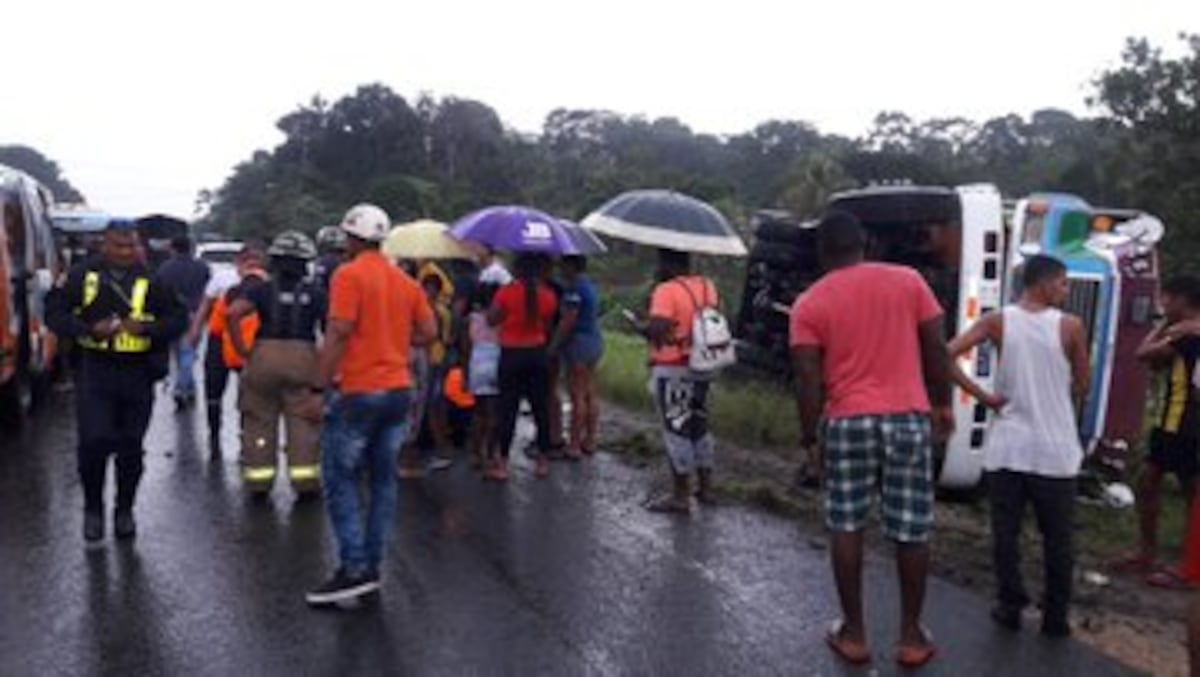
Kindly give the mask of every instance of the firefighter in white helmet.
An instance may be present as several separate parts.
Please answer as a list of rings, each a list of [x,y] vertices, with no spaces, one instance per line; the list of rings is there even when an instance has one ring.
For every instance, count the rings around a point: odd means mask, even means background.
[[[317,255],[316,247],[309,237],[297,231],[286,231],[275,238],[267,252],[270,258],[270,281],[250,289],[231,304],[228,312],[231,328],[250,314],[257,313],[260,324],[252,350],[246,346],[239,331],[230,332],[236,350],[247,359],[242,375],[239,405],[242,416],[242,457],[243,479],[250,492],[264,494],[270,491],[276,476],[280,416],[286,423],[287,472],[293,488],[301,498],[316,496],[320,488],[319,443],[319,423],[311,418],[301,415],[306,401],[316,397],[309,389],[317,374],[317,335],[326,311],[326,298],[320,284],[308,275],[308,265]]]

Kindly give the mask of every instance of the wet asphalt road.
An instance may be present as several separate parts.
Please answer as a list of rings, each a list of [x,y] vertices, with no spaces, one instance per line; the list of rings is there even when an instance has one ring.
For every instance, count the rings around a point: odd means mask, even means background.
[[[19,438],[0,441],[0,675],[630,675],[734,675],[895,674],[891,651],[896,633],[894,575],[885,562],[871,563],[867,589],[875,672],[839,665],[821,639],[837,608],[825,552],[808,544],[815,534],[782,519],[741,508],[719,507],[683,521],[646,513],[640,506],[649,476],[604,455],[578,466],[556,464],[550,481],[537,481],[523,464],[507,487],[481,484],[465,465],[402,490],[381,602],[358,611],[311,611],[303,604],[302,591],[328,573],[330,536],[321,503],[293,505],[291,490],[280,484],[267,504],[251,502],[241,494],[232,431],[228,430],[224,462],[208,462],[202,411],[180,417],[160,398],[147,443],[147,471],[138,508],[141,533],[136,543],[85,550],[81,537],[80,497],[73,465],[74,429],[69,399],[63,399]],[[940,658],[921,675],[1126,675],[1129,671],[1075,642],[1051,643],[1028,631],[1018,637],[992,630],[981,594],[932,580],[927,620],[941,648]]]

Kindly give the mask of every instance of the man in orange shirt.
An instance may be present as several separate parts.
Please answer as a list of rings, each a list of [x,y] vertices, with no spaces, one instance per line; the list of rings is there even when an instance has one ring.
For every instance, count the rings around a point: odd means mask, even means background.
[[[659,282],[652,291],[647,322],[639,328],[650,344],[652,389],[662,421],[664,441],[674,480],[672,495],[647,505],[650,511],[685,514],[691,511],[691,474],[696,473],[698,481],[697,498],[702,504],[712,504],[712,472],[715,460],[714,441],[708,427],[708,395],[712,378],[691,371],[688,365],[692,339],[693,316],[703,307],[719,307],[720,300],[716,287],[709,278],[690,272],[690,255],[682,252],[660,249],[657,276]]]
[[[391,228],[389,217],[380,207],[363,204],[350,209],[340,227],[348,234],[348,261],[337,268],[331,280],[326,338],[320,354],[317,382],[311,387],[314,395],[325,395],[324,419],[321,437],[321,472],[327,509],[338,544],[340,567],[328,581],[305,595],[309,605],[319,606],[348,601],[376,591],[380,586],[380,564],[396,508],[395,459],[404,439],[412,382],[409,370],[409,349],[414,337],[428,341],[436,332],[433,313],[418,283],[386,259],[378,249]],[[368,477],[369,501],[365,522],[359,503],[360,476],[364,469]]]

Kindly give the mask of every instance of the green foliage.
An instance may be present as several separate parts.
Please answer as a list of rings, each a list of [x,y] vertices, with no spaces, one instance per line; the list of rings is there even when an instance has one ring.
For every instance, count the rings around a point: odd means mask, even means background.
[[[1166,245],[1162,248],[1169,267],[1178,268],[1192,265],[1200,245],[1200,226],[1194,217],[1200,209],[1200,35],[1182,36],[1184,54],[1176,59],[1166,58],[1161,50],[1144,40],[1130,40],[1126,45],[1121,66],[1102,75],[1097,82],[1096,102],[1108,112],[1107,124],[1116,138],[1116,153],[1123,162],[1117,188],[1121,193],[1150,207],[1168,224]]]
[[[808,216],[817,213],[832,192],[874,182],[902,180],[945,185],[987,181],[1014,197],[1038,191],[1073,192],[1097,204],[1145,209],[1162,216],[1168,225],[1167,263],[1178,268],[1200,248],[1200,228],[1191,222],[1200,204],[1200,37],[1183,37],[1184,55],[1171,59],[1145,41],[1129,41],[1121,64],[1098,77],[1091,102],[1099,115],[1082,119],[1062,110],[1043,109],[1027,117],[1010,114],[979,122],[956,118],[914,119],[899,111],[882,111],[868,131],[857,139],[825,134],[802,120],[768,120],[746,132],[725,137],[697,133],[676,118],[627,117],[606,110],[553,110],[537,135],[523,135],[506,128],[494,109],[476,100],[422,96],[413,105],[382,84],[367,85],[332,104],[317,97],[277,121],[285,140],[273,150],[255,152],[216,190],[202,192],[197,204],[209,210],[203,226],[240,235],[267,235],[286,227],[313,230],[341,214],[351,204],[368,199],[378,202],[399,221],[420,216],[451,220],[483,205],[510,202],[530,204],[576,220],[622,190],[645,187],[675,188],[712,202],[742,229],[755,208],[785,208]],[[620,247],[612,258],[634,257],[630,270],[612,265],[617,285],[635,284],[625,274],[648,270],[647,254]],[[732,277],[722,289],[736,295]]]
[[[0,145],[0,165],[5,165],[25,172],[37,180],[53,193],[57,202],[84,203],[84,197],[62,174],[60,167],[54,162],[33,148],[22,145]]]
[[[644,341],[634,336],[612,332],[605,332],[605,351],[604,356],[597,370],[597,383],[604,398],[618,404],[632,409],[650,411],[655,406],[648,390],[647,354]]]

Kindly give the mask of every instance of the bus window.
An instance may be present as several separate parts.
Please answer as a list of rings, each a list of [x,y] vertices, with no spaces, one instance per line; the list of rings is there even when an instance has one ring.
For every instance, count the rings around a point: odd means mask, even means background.
[[[1041,245],[1044,231],[1045,217],[1045,213],[1027,213],[1022,236],[1022,244],[1030,244]]]
[[[1063,215],[1059,229],[1058,247],[1064,247],[1083,244],[1088,238],[1091,227],[1091,221],[1087,214],[1080,212],[1070,212]]]

